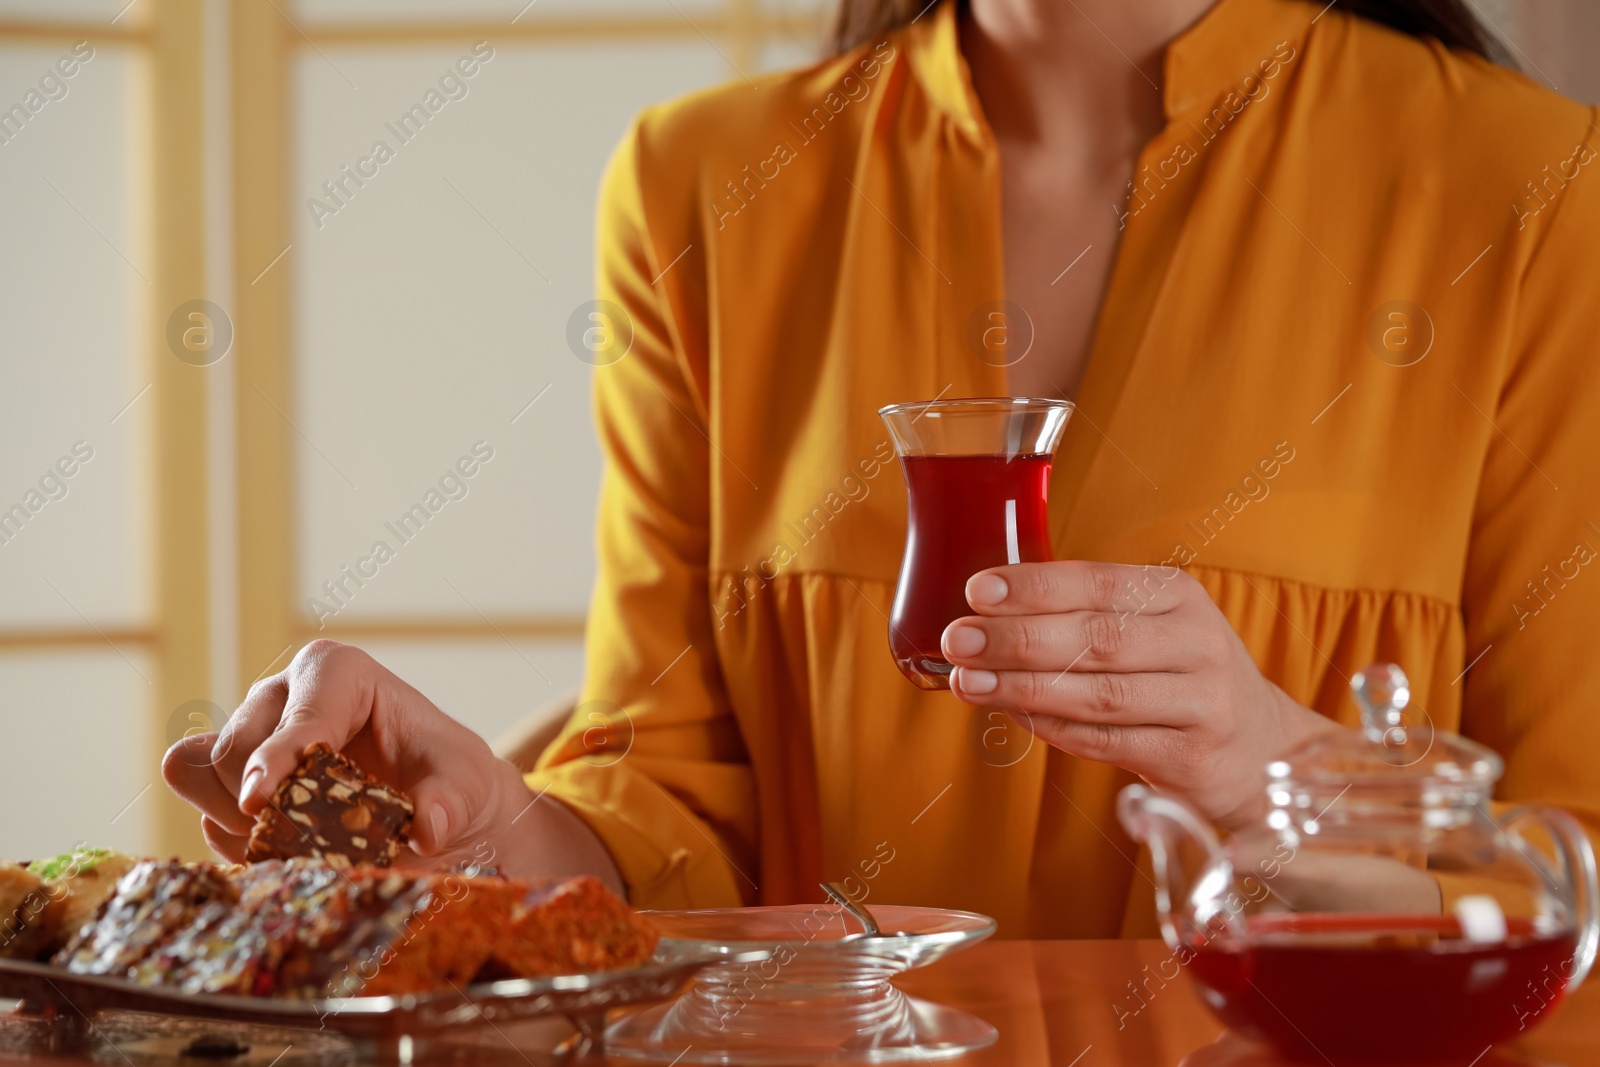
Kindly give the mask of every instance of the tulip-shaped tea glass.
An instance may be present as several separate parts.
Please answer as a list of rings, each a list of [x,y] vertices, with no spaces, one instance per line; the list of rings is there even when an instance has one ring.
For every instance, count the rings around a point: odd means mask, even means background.
[[[949,689],[952,666],[944,659],[939,642],[943,631],[955,619],[971,614],[965,595],[966,581],[979,570],[1010,563],[1050,561],[1053,557],[1047,521],[1047,492],[1053,456],[1075,405],[1065,400],[1022,398],[985,398],[895,404],[880,409],[900,457],[908,494],[907,540],[889,627],[890,649],[899,668],[913,683],[926,690]]]

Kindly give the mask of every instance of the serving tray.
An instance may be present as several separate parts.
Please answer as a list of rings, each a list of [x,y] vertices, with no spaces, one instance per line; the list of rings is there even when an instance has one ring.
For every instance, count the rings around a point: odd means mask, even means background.
[[[122,1010],[326,1031],[395,1051],[403,1061],[411,1041],[484,1022],[497,1023],[551,1016],[566,1016],[580,1032],[570,1052],[587,1053],[597,1047],[607,1010],[672,997],[698,971],[708,966],[760,962],[771,956],[769,951],[709,952],[692,947],[663,944],[650,964],[626,970],[480,983],[429,994],[304,1000],[189,993],[135,985],[123,979],[73,974],[53,965],[0,959],[0,998],[16,999],[38,1009],[56,1008],[62,1021],[87,1020],[100,1010]]]

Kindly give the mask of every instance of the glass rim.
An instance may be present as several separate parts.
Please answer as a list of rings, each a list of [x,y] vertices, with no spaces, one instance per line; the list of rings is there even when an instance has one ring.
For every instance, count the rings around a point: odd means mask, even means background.
[[[984,397],[941,399],[893,403],[880,408],[877,413],[882,417],[906,414],[917,410],[924,414],[931,410],[941,410],[1002,411],[1006,412],[1063,410],[1074,411],[1077,405],[1074,401],[1054,398],[1020,397]]]

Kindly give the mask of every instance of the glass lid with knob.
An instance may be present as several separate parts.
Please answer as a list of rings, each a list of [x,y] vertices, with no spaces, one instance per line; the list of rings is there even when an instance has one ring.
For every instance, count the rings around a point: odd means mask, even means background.
[[[1482,805],[1503,773],[1504,761],[1492,750],[1472,740],[1439,729],[1423,709],[1413,706],[1411,686],[1402,670],[1394,664],[1376,664],[1354,675],[1349,685],[1360,710],[1361,728],[1319,733],[1268,765],[1269,798],[1276,807],[1320,810],[1334,795],[1340,797],[1341,814],[1353,815],[1385,804],[1414,809]]]

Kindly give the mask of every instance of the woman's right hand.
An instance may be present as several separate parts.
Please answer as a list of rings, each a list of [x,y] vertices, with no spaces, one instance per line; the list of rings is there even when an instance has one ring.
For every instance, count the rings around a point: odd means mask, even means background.
[[[416,811],[410,840],[415,857],[402,854],[401,865],[447,866],[464,859],[484,860],[491,853],[496,867],[506,874],[597,874],[620,891],[621,883],[607,851],[586,825],[560,803],[534,796],[513,764],[496,757],[482,738],[455,720],[360,649],[322,638],[304,646],[285,670],[256,684],[220,733],[198,734],[174,744],[163,760],[163,775],[171,789],[202,812],[202,830],[210,847],[229,861],[241,862],[252,824],[309,744],[323,741],[381,780],[411,795]]]

